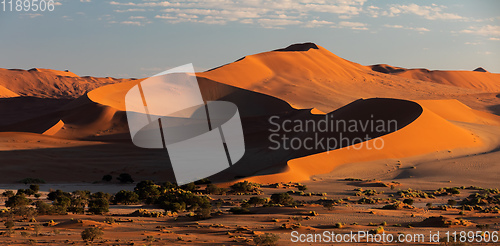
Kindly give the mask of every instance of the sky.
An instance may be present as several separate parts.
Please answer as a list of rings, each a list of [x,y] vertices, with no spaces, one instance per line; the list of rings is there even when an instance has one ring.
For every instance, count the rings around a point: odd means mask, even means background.
[[[492,0],[464,1],[460,0],[418,1],[322,0],[177,0],[167,1],[141,0],[137,1],[125,0],[106,1],[98,0],[55,0],[52,11],[33,11],[33,6],[25,11],[15,11],[15,0],[12,12],[8,2],[0,3],[0,67],[28,69],[36,67],[71,71],[81,76],[136,78],[147,77],[171,68],[192,62],[198,72],[232,62],[244,56],[285,47],[293,43],[314,42],[342,58],[365,65],[386,64],[408,68],[427,68],[433,70],[472,70],[480,66],[491,72],[500,73],[500,1]]]

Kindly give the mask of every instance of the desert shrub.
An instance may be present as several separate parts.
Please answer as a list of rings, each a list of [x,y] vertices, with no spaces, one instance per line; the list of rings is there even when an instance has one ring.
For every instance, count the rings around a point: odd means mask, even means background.
[[[205,178],[198,180],[193,183],[196,185],[201,185],[210,184],[212,183],[209,179]]]
[[[102,181],[109,182],[112,180],[112,175],[111,175],[107,174],[109,175],[105,175],[102,177]]]
[[[64,191],[57,189],[59,190],[49,192],[47,196],[47,199],[53,201],[54,201],[58,198],[65,197],[71,198],[71,194],[67,192],[62,192]]]
[[[190,191],[179,189],[170,189],[164,194],[158,198],[157,204],[162,208],[167,211],[174,211],[178,212],[186,209],[189,210],[194,211],[199,208],[210,208],[211,206],[209,197],[204,196],[200,196],[196,195]]]
[[[457,205],[457,201],[453,200],[454,199],[449,199],[447,203],[448,205],[453,206]]]
[[[226,189],[217,187],[216,185],[212,184],[208,184],[205,190],[207,194],[221,195],[226,193]]]
[[[125,190],[122,190],[115,194],[114,198],[114,202],[118,204],[124,204],[128,205],[133,204],[137,204],[139,201],[139,195],[134,192]]]
[[[42,179],[36,178],[26,178],[24,179],[23,179],[19,181],[20,183],[29,184],[43,184],[46,182]]]
[[[62,197],[57,197],[56,200],[54,200],[52,204],[54,208],[54,211],[59,214],[65,214],[67,213],[69,208],[71,205],[71,197],[61,196]]]
[[[4,226],[8,229],[12,229],[15,225],[14,221],[10,220],[7,220],[4,224]]]
[[[7,190],[3,192],[2,195],[3,196],[9,198],[15,195],[15,193],[11,190]]]
[[[428,193],[418,190],[414,190],[410,188],[409,189],[400,191],[398,191],[398,195],[399,195],[403,198],[435,198],[435,196],[431,194],[430,196]]]
[[[90,228],[86,228],[81,234],[82,239],[85,241],[90,242],[88,241],[92,242],[96,239],[98,239],[102,238],[103,234],[104,234],[102,229],[98,227],[92,227]]]
[[[381,199],[379,198],[373,198],[361,197],[363,198],[359,199],[357,203],[360,204],[375,204],[381,201]]]
[[[40,215],[49,215],[53,213],[53,207],[49,204],[46,203],[42,201],[37,201],[35,204],[37,213]]]
[[[290,205],[293,203],[293,198],[287,193],[276,193],[271,195],[271,200],[273,204]]]
[[[121,174],[117,177],[117,180],[121,181],[119,182],[122,183],[133,183],[134,181],[131,176],[131,175],[127,173],[123,173]]]
[[[73,191],[72,194],[70,206],[67,211],[78,214],[82,214],[85,212],[85,208],[91,195],[90,191],[84,190],[76,190],[78,191]]]
[[[207,206],[203,207],[199,207],[196,211],[196,216],[200,219],[206,219],[211,217],[211,206]]]
[[[95,214],[103,214],[107,212],[109,212],[109,202],[107,199],[103,198],[93,198],[95,199],[91,199],[88,204],[88,212]]]
[[[410,205],[413,205],[414,201],[413,199],[409,198],[405,199],[404,198],[403,203]]]
[[[31,184],[29,187],[30,190],[33,191],[34,194],[39,192],[40,187],[39,186],[38,184]]]
[[[379,234],[384,233],[384,228],[381,226],[375,229],[370,230],[369,233],[372,234]]]
[[[364,190],[360,188],[356,188],[358,189],[355,189],[356,193],[353,194],[356,196],[362,196],[360,195],[373,196],[378,194],[380,193],[373,189]]]
[[[147,204],[152,204],[156,203],[156,201],[161,194],[161,191],[162,187],[156,184],[153,181],[149,180],[145,180],[147,181],[142,181],[138,183],[134,189],[134,190],[138,195],[138,199],[145,202]]]
[[[303,191],[307,190],[307,186],[305,185],[299,185],[297,186],[298,190]]]
[[[255,196],[254,197],[250,197],[249,201],[248,199],[248,204],[256,206],[258,205],[262,205],[266,203],[266,199],[264,198],[259,197]]]
[[[265,233],[265,234],[255,236],[253,240],[256,245],[271,246],[277,245],[277,241],[278,242],[280,237],[276,234],[269,233]]]
[[[394,203],[383,206],[383,209],[396,209],[394,210],[403,209],[411,209],[415,208],[413,206],[406,203],[399,201],[397,201]]]
[[[102,192],[97,192],[90,195],[91,200],[92,199],[98,199],[100,198],[105,199],[109,201],[111,198],[112,197],[111,194]]]
[[[181,189],[188,191],[194,192],[199,189],[199,185],[198,187],[194,182],[193,182],[180,186]]]
[[[16,195],[9,197],[5,203],[5,206],[14,209],[27,206],[28,205],[31,203],[31,200],[26,198],[24,194],[16,194]]]
[[[432,193],[436,196],[456,195],[460,194],[460,187],[451,187],[453,188],[447,187],[443,187],[445,188],[440,188]]]
[[[256,183],[249,182],[245,180],[246,181],[236,183],[230,186],[231,190],[236,193],[249,193],[258,192],[260,185]]]

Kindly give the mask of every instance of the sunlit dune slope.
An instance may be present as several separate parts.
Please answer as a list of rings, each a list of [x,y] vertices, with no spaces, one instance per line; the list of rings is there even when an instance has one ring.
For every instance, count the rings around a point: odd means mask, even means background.
[[[81,77],[71,72],[46,69],[36,69],[25,70],[15,69],[0,69],[0,85],[17,94],[23,96],[31,96],[45,98],[76,98],[87,92],[104,85],[127,81],[128,80],[109,78]],[[1,88],[0,90],[0,96],[2,95]]]
[[[15,97],[19,95],[15,93],[2,86],[0,86],[0,98],[4,98]]]
[[[423,113],[413,122],[407,126],[395,132],[381,137],[384,142],[384,148],[380,150],[366,148],[369,144],[365,143],[364,147],[357,150],[353,147],[360,147],[359,144],[350,148],[344,148],[291,160],[288,163],[288,168],[285,172],[276,174],[256,176],[247,179],[252,181],[265,183],[278,182],[283,182],[307,180],[313,175],[328,173],[343,164],[378,160],[403,158],[441,151],[477,147],[482,146],[482,141],[474,133],[457,126],[446,120],[423,105]],[[464,118],[471,121],[469,112],[461,112],[465,114],[460,116],[463,121]],[[437,102],[438,105],[432,105],[432,102],[427,102],[423,104],[433,107],[439,106],[441,102]],[[444,115],[450,118],[458,119],[459,117],[456,116]],[[451,106],[458,106],[451,103]]]
[[[198,74],[198,76],[205,77],[216,81],[234,86],[259,92],[279,98],[286,101],[296,108],[316,108],[324,112],[329,112],[359,98],[367,98],[378,97],[408,99],[436,99],[446,95],[467,94],[477,92],[472,90],[425,81],[418,81],[373,71],[369,68],[341,58],[320,46],[305,43],[296,45],[287,51],[279,50],[250,55],[232,63]],[[308,49],[300,49],[300,45],[308,47]]]
[[[374,71],[398,76],[410,79],[414,79],[448,85],[488,92],[500,92],[500,74],[490,73],[483,69],[476,71],[446,71],[422,69],[407,69],[398,67],[394,67],[386,64],[377,64],[369,67]]]

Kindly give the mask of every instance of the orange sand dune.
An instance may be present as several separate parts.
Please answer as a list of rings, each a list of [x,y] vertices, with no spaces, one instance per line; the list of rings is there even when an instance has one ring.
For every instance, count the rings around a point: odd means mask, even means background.
[[[465,122],[478,124],[485,125],[500,125],[500,116],[495,115],[484,112],[477,110],[472,109],[464,104],[457,100],[452,99],[450,100],[418,100],[417,102],[424,107],[425,107],[447,120]]]
[[[454,150],[483,148],[487,141],[478,137],[476,133],[460,127],[455,122],[500,126],[500,117],[472,109],[458,101],[441,99],[468,98],[469,102],[480,101],[478,91],[497,91],[498,75],[485,72],[429,72],[430,77],[409,76],[411,74],[428,73],[387,66],[378,66],[381,73],[364,66],[343,59],[321,47],[310,43],[296,45],[283,49],[249,56],[235,62],[197,75],[202,95],[206,101],[221,100],[233,102],[238,106],[244,128],[246,151],[243,161],[220,174],[222,180],[230,180],[236,177],[254,176],[247,179],[264,183],[308,180],[313,175],[327,173],[342,164],[394,158],[401,158]],[[82,77],[69,72],[40,69],[33,69],[28,71],[0,69],[0,97],[5,94],[36,97],[4,98],[0,100],[0,116],[8,120],[0,120],[1,131],[0,136],[0,159],[6,160],[6,168],[0,173],[15,173],[21,176],[28,166],[43,177],[53,178],[74,168],[64,163],[71,163],[85,170],[93,170],[83,180],[98,180],[114,164],[127,167],[142,178],[161,180],[173,177],[170,167],[164,157],[165,153],[142,149],[133,146],[130,140],[125,112],[124,99],[128,90],[142,80]],[[400,117],[405,127],[378,138],[384,140],[384,148],[380,150],[345,148],[323,153],[302,150],[272,151],[268,148],[269,116],[278,115],[283,119],[319,119],[324,112],[330,112],[351,102],[353,103],[334,113],[346,118],[352,117],[363,118],[373,112]],[[39,104],[47,104],[54,99],[53,106],[30,111],[20,116],[22,109]],[[358,98],[383,97],[412,100],[419,104],[402,100],[382,99],[358,100]],[[495,100],[489,100],[476,107],[495,107]],[[138,162],[148,164],[148,168],[141,167]],[[7,150],[23,150],[20,154]],[[303,138],[308,132],[296,135]],[[72,176],[60,179],[73,180]],[[373,145],[374,140],[370,140],[367,144]],[[405,73],[410,77],[398,76]],[[43,167],[38,168],[39,163],[43,163]]]
[[[400,76],[405,78],[414,79],[448,85],[488,92],[500,92],[500,74],[478,71],[444,71],[436,70],[432,71],[427,69],[408,69],[382,64],[377,64],[379,65],[368,66],[374,71]]]
[[[46,69],[39,69],[34,69],[27,70],[13,69],[0,69],[0,85],[13,92],[22,96],[30,96],[46,98],[75,98],[80,96],[87,92],[104,85],[128,81],[123,79],[84,77],[80,77],[73,73],[68,71],[61,71]],[[0,88],[0,96],[2,94]]]
[[[0,86],[0,98],[6,98],[19,96],[19,95],[13,92],[2,86]]]
[[[259,92],[279,98],[286,101],[296,108],[316,108],[324,112],[329,112],[359,98],[381,97],[407,99],[436,99],[452,95],[477,93],[477,91],[453,86],[442,85],[425,81],[415,81],[400,77],[376,72],[367,67],[348,61],[337,56],[320,46],[313,45],[317,48],[311,48],[311,44],[302,44],[310,49],[303,51],[273,51],[247,56],[235,62],[198,74],[199,76],[234,86]]]
[[[344,148],[291,160],[288,163],[288,168],[286,172],[276,174],[256,176],[245,179],[255,182],[267,183],[280,182],[290,182],[307,180],[314,175],[329,173],[336,167],[344,164],[371,161],[385,159],[394,159],[420,155],[447,150],[477,147],[481,147],[482,143],[478,136],[471,132],[455,125],[449,122],[427,108],[422,106],[424,112],[412,123],[402,129],[390,134],[381,137],[384,141],[384,148],[380,150],[363,148],[359,150],[353,149],[361,144],[348,148]],[[431,102],[426,102],[433,107],[439,106],[440,102],[437,102],[438,105],[431,105]],[[374,140],[370,140],[371,144],[372,147]]]

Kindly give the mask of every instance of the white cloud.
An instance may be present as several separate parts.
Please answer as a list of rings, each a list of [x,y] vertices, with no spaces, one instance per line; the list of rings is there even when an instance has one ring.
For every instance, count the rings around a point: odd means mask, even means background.
[[[490,39],[489,37],[489,40],[498,41],[500,41],[500,38],[491,37]]]
[[[190,22],[212,24],[225,24],[229,22],[234,22],[248,24],[256,24],[267,28],[306,24],[305,27],[313,27],[321,25],[326,25],[328,21],[324,22],[314,22],[318,15],[322,13],[335,15],[342,18],[350,18],[358,15],[363,12],[363,6],[366,0],[276,0],[192,0],[157,1],[151,0],[143,0],[142,2],[122,1],[115,0],[108,3],[115,6],[115,12],[122,13],[145,8],[149,11],[159,11],[167,13],[167,15],[156,14],[155,18],[164,20],[171,23],[178,22]],[[374,10],[378,7],[372,6],[369,8]],[[121,9],[125,7],[134,7],[127,9]],[[365,27],[353,27],[362,29]]]
[[[143,12],[147,10],[143,9],[133,8],[131,9],[122,9],[121,10],[119,9],[113,11],[119,13],[132,12]]]
[[[407,27],[400,25],[393,25],[385,24],[384,27],[399,29],[404,29],[417,31],[421,33],[430,31],[429,29],[422,27]]]
[[[146,19],[146,17],[144,16],[130,16],[129,19]]]
[[[303,26],[306,27],[310,27],[310,28],[323,26],[328,25],[333,25],[334,23],[329,21],[321,20],[313,20],[308,22]]]
[[[478,27],[469,27],[469,29],[466,29],[459,32],[461,33],[474,34],[478,35],[487,36],[500,36],[500,26],[488,25],[484,25],[486,26]]]
[[[91,0],[80,0],[80,2],[91,2]]]
[[[367,25],[363,23],[357,22],[353,22],[343,21],[339,23],[339,27],[345,28],[349,28],[355,30],[368,30]]]
[[[387,24],[383,26],[390,28],[394,28],[401,29],[405,27],[401,25],[400,25],[391,25]]]
[[[22,15],[32,19],[35,18],[43,16],[42,14],[38,13],[27,13]]]
[[[470,45],[478,45],[481,43],[477,42],[466,42],[463,44]]]
[[[423,6],[415,4],[404,5],[394,4],[389,8],[390,9],[382,14],[391,17],[398,16],[401,14],[413,14],[424,18],[430,20],[465,20],[466,18],[456,14],[443,12],[443,7],[438,6],[434,4],[430,6]]]

